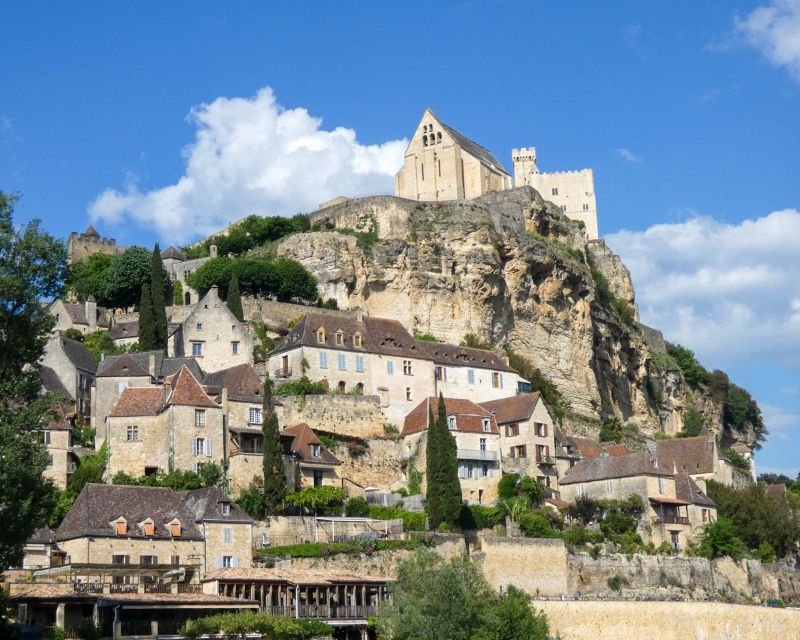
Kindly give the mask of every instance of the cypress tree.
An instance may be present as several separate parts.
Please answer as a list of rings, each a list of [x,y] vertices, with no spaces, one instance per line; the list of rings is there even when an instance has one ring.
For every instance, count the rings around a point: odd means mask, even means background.
[[[426,494],[427,512],[430,525],[433,530],[437,530],[442,521],[441,480],[439,446],[438,422],[434,420],[433,409],[429,402],[429,409],[426,448],[426,467],[427,489]]]
[[[149,285],[145,284],[141,288],[141,293],[139,309],[139,351],[145,351],[155,349],[155,339],[154,318],[151,293]]]
[[[438,426],[437,431],[439,435],[438,448],[440,474],[440,487],[441,513],[442,521],[450,525],[457,525],[462,507],[462,498],[460,481],[458,475],[457,448],[456,442],[447,425],[446,405],[442,393],[440,392],[437,415]]]
[[[275,515],[280,509],[287,492],[287,484],[283,461],[283,453],[280,441],[280,434],[277,416],[272,406],[272,382],[268,375],[264,387],[264,399],[262,415],[263,461],[264,491],[264,510],[267,515]]]
[[[243,311],[237,274],[235,272],[231,278],[228,289],[227,299],[226,303],[229,309],[240,322],[243,321]]]
[[[167,323],[165,306],[166,292],[165,293],[164,269],[159,246],[157,242],[152,253],[151,268],[151,282],[150,287],[152,302],[154,345],[152,348],[157,349],[166,350],[167,346]]]

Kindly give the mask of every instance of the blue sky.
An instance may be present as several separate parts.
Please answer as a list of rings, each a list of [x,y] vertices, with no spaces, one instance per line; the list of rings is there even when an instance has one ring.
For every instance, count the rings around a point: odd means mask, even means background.
[[[484,0],[455,3],[280,2],[2,3],[0,20],[7,28],[0,44],[0,189],[23,193],[17,221],[40,216],[49,231],[63,237],[91,222],[122,244],[188,241],[249,213],[293,213],[335,195],[390,191],[399,154],[425,106],[431,106],[444,121],[486,146],[508,166],[512,147],[536,145],[542,170],[594,168],[601,232],[632,268],[643,319],[694,349],[708,367],[725,369],[761,401],[773,436],[758,457],[759,466],[798,471],[800,414],[800,189],[798,151],[800,144],[800,0],[717,1],[660,3],[498,2]]]

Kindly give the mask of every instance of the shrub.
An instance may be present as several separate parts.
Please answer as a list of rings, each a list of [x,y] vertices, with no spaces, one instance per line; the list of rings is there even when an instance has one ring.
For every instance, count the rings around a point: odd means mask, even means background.
[[[601,530],[606,537],[611,538],[616,535],[619,535],[631,532],[635,532],[637,524],[633,517],[619,512],[611,512],[600,523]]]
[[[542,538],[551,538],[556,537],[556,534],[547,518],[541,514],[537,513],[529,513],[523,515],[519,521],[520,526],[522,530],[527,537]]]
[[[589,543],[598,543],[603,541],[602,534],[588,530],[584,525],[572,525],[565,530],[561,536],[567,544],[578,547],[583,546]]]
[[[751,469],[751,463],[745,456],[732,449],[727,449],[723,451],[724,454],[734,467],[746,473],[750,473]]]
[[[463,505],[458,525],[463,529],[472,530],[490,529],[503,521],[501,509],[497,507],[478,505]]]
[[[599,512],[599,505],[595,500],[587,496],[578,496],[574,502],[567,507],[567,514],[569,518],[582,525],[588,525],[594,521],[597,517]]]
[[[440,340],[430,332],[423,333],[419,333],[415,331],[413,335],[414,339],[416,340],[430,342],[440,342]]]
[[[395,507],[370,506],[369,513],[370,518],[385,520],[398,519],[402,519],[404,524],[404,529],[408,531],[424,531],[427,517],[425,512],[416,512],[408,511]]]
[[[745,555],[747,549],[737,535],[736,529],[732,521],[725,517],[720,517],[717,521],[706,524],[702,532],[698,554],[711,559],[722,556],[729,556],[735,559],[739,559]]]
[[[301,491],[289,494],[285,499],[285,503],[289,505],[293,505],[310,510],[316,514],[340,514],[346,495],[345,491],[342,487],[326,486],[318,486],[316,487],[309,487]]]
[[[527,497],[532,505],[538,505],[544,499],[544,487],[536,480],[530,476],[526,476],[519,482],[519,491],[520,495]]]
[[[304,376],[299,379],[300,380],[279,384],[275,391],[275,394],[282,397],[289,396],[322,395],[328,393],[328,389],[326,385],[321,382],[311,382],[308,377]]]
[[[517,486],[520,480],[520,474],[512,473],[503,475],[498,484],[498,494],[501,499],[512,499],[518,495]]]
[[[473,348],[487,350],[492,350],[493,348],[491,344],[480,339],[476,334],[469,333],[464,335],[460,342],[460,346],[469,348]]]
[[[758,552],[758,557],[762,563],[774,563],[776,560],[776,555],[774,550],[770,543],[765,541],[759,545]]]
[[[709,428],[710,425],[708,420],[703,414],[693,407],[689,407],[684,413],[684,423],[682,431],[678,433],[678,437],[691,437],[699,435],[705,429]]]
[[[603,420],[599,434],[599,442],[622,442],[623,432],[623,425],[621,419],[615,416],[610,416]]]
[[[687,383],[691,386],[695,388],[702,384],[707,384],[711,381],[711,377],[709,373],[697,360],[693,351],[678,344],[667,344],[668,353],[675,359]]]
[[[629,583],[628,579],[620,574],[616,574],[607,580],[608,587],[613,591],[617,592],[621,592],[622,587],[628,585]]]
[[[369,506],[365,498],[361,497],[353,497],[347,501],[345,509],[346,515],[350,517],[367,517],[369,514]]]

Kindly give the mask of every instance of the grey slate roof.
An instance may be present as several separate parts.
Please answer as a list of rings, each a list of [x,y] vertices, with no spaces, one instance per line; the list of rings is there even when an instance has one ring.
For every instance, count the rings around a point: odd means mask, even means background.
[[[149,518],[154,520],[155,537],[171,537],[167,523],[176,518],[182,523],[181,539],[203,539],[192,514],[179,493],[169,488],[97,484],[87,484],[78,497],[62,523],[55,532],[54,540],[65,540],[86,536],[117,536],[112,523],[121,516],[127,520],[128,530],[126,537],[145,537],[138,524]]]
[[[46,366],[40,366],[39,375],[44,391],[50,393],[67,398],[71,397],[67,389],[66,389],[54,370],[50,367]]]
[[[640,476],[660,476],[669,477],[673,476],[673,462],[667,459],[655,458],[646,452],[638,452],[620,456],[612,456],[581,460],[565,473],[559,484],[564,485],[606,480],[618,478]],[[654,464],[658,459],[658,467]]]
[[[203,383],[217,394],[224,388],[228,390],[228,399],[246,402],[263,402],[263,384],[252,365],[248,363],[239,365],[208,374]]]
[[[454,140],[460,147],[475,157],[481,162],[491,168],[502,172],[508,174],[503,166],[493,155],[488,149],[473,141],[454,129],[443,123],[440,118],[431,111],[431,113],[436,119],[442,127]]]
[[[199,489],[186,491],[181,494],[186,507],[197,522],[207,521],[245,523],[253,523],[252,518],[240,508],[217,487],[208,487]],[[230,507],[230,515],[224,515],[222,509],[222,503],[227,503]]]
[[[101,362],[97,373],[97,377],[149,377],[149,372],[138,363],[131,355],[126,353],[119,356],[107,358]]]
[[[120,322],[114,325],[108,332],[109,337],[114,340],[133,338],[138,338],[139,334],[139,323],[136,321]]]
[[[126,374],[135,376],[142,375],[149,375],[151,354],[155,359],[155,378],[162,378],[175,374],[185,365],[197,380],[202,380],[202,373],[195,359],[188,357],[167,358],[163,351],[156,350],[109,357],[102,361],[98,376],[104,376],[125,375],[121,374],[107,373],[120,367],[119,363],[121,359],[130,367],[131,358],[145,374],[138,373]]]
[[[516,373],[504,360],[493,351],[466,347],[444,343],[416,340],[417,346],[431,357],[436,364],[455,366],[464,366],[504,371]]]
[[[185,254],[180,250],[176,248],[171,244],[162,254],[162,259],[173,259],[183,261],[185,260]]]
[[[82,343],[62,336],[60,338],[62,347],[65,354],[75,367],[93,374],[97,371],[97,363],[88,348]]]
[[[715,473],[714,459],[715,445],[713,436],[702,435],[696,437],[661,440],[656,441],[656,455],[672,458],[675,462],[678,470],[691,474]]]
[[[677,498],[693,504],[705,507],[716,507],[716,503],[712,499],[702,492],[693,479],[686,473],[680,473],[675,476],[676,499]]]

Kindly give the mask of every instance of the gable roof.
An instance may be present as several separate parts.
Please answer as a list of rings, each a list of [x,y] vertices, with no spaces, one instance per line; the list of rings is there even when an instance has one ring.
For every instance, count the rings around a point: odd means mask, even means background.
[[[675,475],[675,482],[676,498],[687,502],[691,504],[707,507],[716,507],[716,503],[712,499],[702,492],[698,486],[688,473],[679,473]]]
[[[190,357],[166,357],[163,350],[153,350],[107,357],[100,364],[100,375],[112,376],[105,371],[115,366],[116,361],[126,357],[132,358],[139,367],[148,375],[150,370],[150,359],[153,358],[155,378],[164,378],[177,373],[181,367],[186,366],[195,378],[200,380],[203,376],[195,359]]]
[[[94,374],[97,369],[97,363],[89,350],[83,343],[62,336],[58,336],[50,339],[48,346],[57,341],[66,357],[76,368]]]
[[[487,410],[470,400],[454,398],[444,398],[447,416],[456,415],[456,432],[485,433],[500,434],[495,417]],[[438,409],[438,397],[427,397],[405,417],[402,435],[410,435],[424,431],[428,428],[429,413],[431,408],[435,419]],[[486,417],[490,420],[490,432],[483,431],[483,421]]]
[[[166,380],[171,385],[172,390],[168,400],[168,404],[173,405],[180,405],[198,407],[220,408],[218,404],[211,399],[204,389],[186,366],[182,366],[176,375]]]
[[[208,388],[227,388],[229,400],[254,401],[263,401],[263,383],[251,364],[245,363],[239,365],[211,373],[206,376],[204,383]]]
[[[564,485],[635,476],[658,476],[669,477],[673,475],[673,464],[671,460],[654,457],[646,452],[637,452],[625,455],[602,457],[578,461],[573,467],[567,470],[559,484]]]
[[[601,442],[589,438],[573,436],[567,436],[569,444],[577,450],[584,459],[596,459],[602,456],[621,456],[629,454],[630,450],[624,445],[613,442]]]
[[[50,367],[41,365],[39,368],[39,377],[45,392],[54,394],[65,398],[69,398],[70,394],[59,378],[55,371]]]
[[[149,387],[129,387],[124,390],[109,412],[107,417],[156,416],[164,409],[165,391],[162,386],[151,386]]]
[[[128,531],[125,537],[146,537],[137,525],[149,517],[154,521],[155,537],[170,537],[168,523],[177,518],[181,523],[181,539],[203,539],[192,515],[186,507],[180,494],[169,488],[97,484],[87,484],[78,497],[54,535],[54,540],[63,540],[86,536],[116,536],[112,523],[122,516],[128,521]]]
[[[520,422],[524,422],[529,420],[540,397],[539,391],[531,393],[527,393],[496,400],[479,403],[479,405],[494,415],[498,424],[506,424]]]
[[[517,373],[515,369],[511,368],[504,360],[493,351],[466,347],[444,343],[416,340],[417,346],[434,360],[435,364],[454,366],[463,366],[496,370]]]
[[[276,354],[302,346],[314,346],[327,349],[348,351],[358,353],[372,353],[390,356],[432,360],[431,356],[418,346],[417,342],[399,321],[388,319],[363,316],[360,322],[357,317],[335,316],[309,312],[292,328],[279,346],[271,353]],[[362,347],[356,347],[352,338],[358,333],[362,337]],[[321,328],[325,328],[325,338],[323,342],[318,342],[317,331]],[[336,344],[336,335],[339,331],[344,335],[344,344]]]
[[[496,171],[509,175],[503,166],[493,155],[489,150],[442,122],[440,118],[429,108],[425,109],[453,139],[456,144],[480,161],[483,164]]]
[[[101,362],[97,373],[97,377],[150,377],[149,372],[138,363],[131,355],[126,353],[116,357],[108,358]]]
[[[234,502],[217,487],[207,487],[194,490],[190,490],[180,493],[187,509],[193,516],[196,522],[210,521],[248,523],[253,523],[252,518],[248,515]],[[229,505],[230,511],[228,515],[223,514],[222,507],[223,502]]]
[[[185,261],[185,254],[180,250],[171,245],[162,253],[162,259],[173,259],[181,261]]]
[[[227,306],[225,302],[220,299],[218,292],[218,287],[214,284],[184,320],[181,324],[185,326],[191,325],[195,317],[203,314],[207,312],[215,312],[228,316],[228,322],[244,325],[244,323],[240,322]],[[210,258],[205,258],[206,261]]]
[[[125,322],[120,322],[113,326],[108,332],[109,337],[114,340],[133,338],[138,338],[139,334],[139,323],[137,319],[133,321]]]
[[[668,457],[675,461],[678,471],[684,471],[690,474],[715,473],[714,456],[715,448],[714,437],[710,435],[703,435],[695,437],[660,440],[656,441],[656,455]]]
[[[85,304],[64,303],[63,300],[61,303],[69,316],[72,323],[78,325],[89,325],[89,321],[86,315],[86,308]],[[107,319],[106,310],[102,307],[97,306],[95,311],[96,315],[95,321],[98,328],[102,328],[107,326]]]
[[[339,465],[341,463],[321,442],[315,432],[310,428],[308,424],[302,423],[286,427],[282,434],[292,436],[291,451],[299,458],[301,462],[326,465]],[[312,456],[311,447],[312,444],[319,445],[321,454],[317,457]]]

